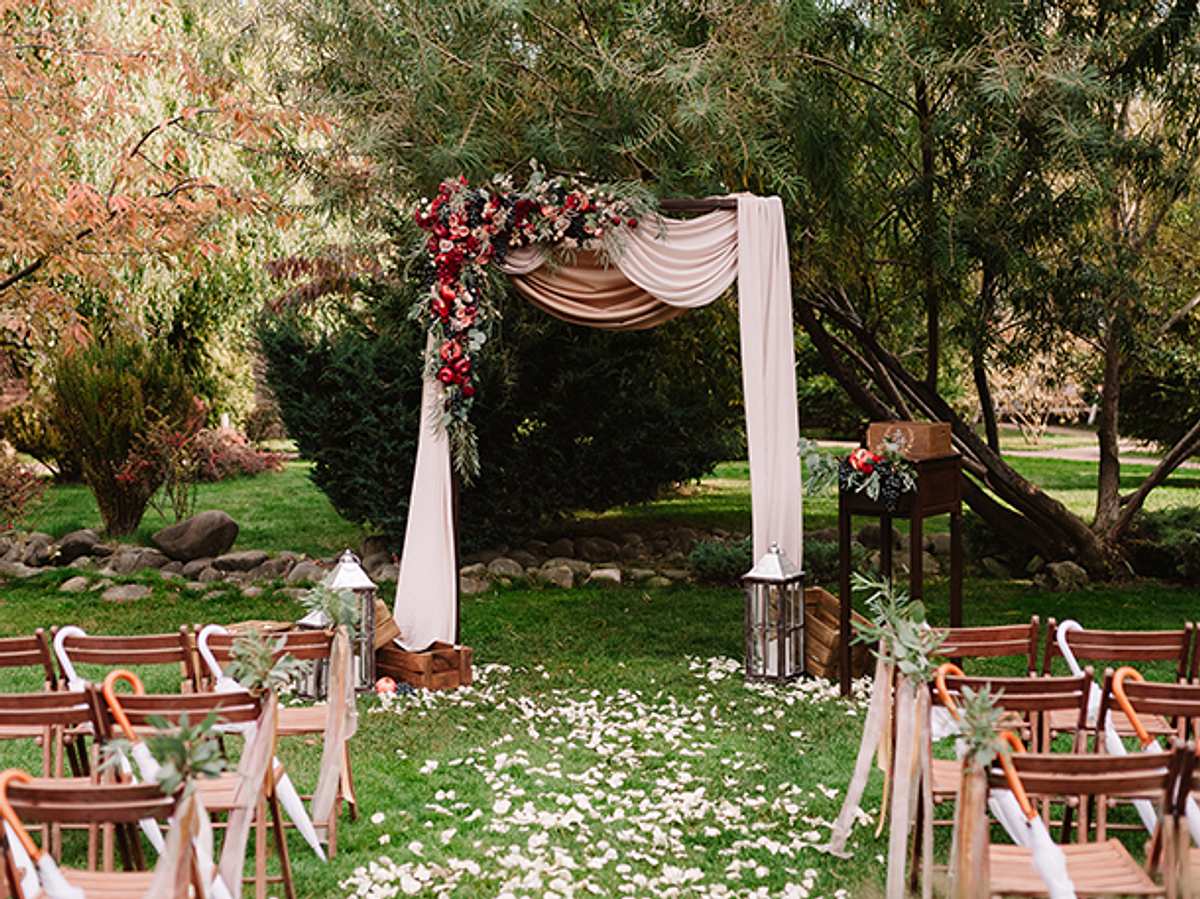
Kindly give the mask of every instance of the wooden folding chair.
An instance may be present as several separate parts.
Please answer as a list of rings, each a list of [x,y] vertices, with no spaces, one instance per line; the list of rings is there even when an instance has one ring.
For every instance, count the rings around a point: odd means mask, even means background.
[[[39,680],[43,690],[55,690],[58,686],[58,679],[55,671],[50,648],[45,632],[39,628],[31,636],[23,637],[0,638],[0,668],[8,669],[30,668],[29,689],[33,688],[35,677]],[[39,725],[27,726],[15,721],[0,721],[0,740],[41,740],[45,729]],[[86,772],[86,757],[77,758],[73,746],[68,746],[73,771],[78,774]],[[49,753],[51,747],[43,746],[44,753]],[[45,773],[49,773],[49,765],[44,765]]]
[[[90,635],[73,626],[55,629],[53,639],[54,651],[68,689],[76,689],[87,680],[76,671],[76,666],[87,664],[101,666],[107,671],[117,667],[139,669],[145,666],[177,665],[180,678],[180,692],[193,692],[199,688],[200,681],[191,630],[185,624],[176,633],[144,635]]]
[[[1117,631],[1078,629],[1066,631],[1066,644],[1079,662],[1104,662],[1119,666],[1137,662],[1165,662],[1175,666],[1175,683],[1186,683],[1190,681],[1189,662],[1195,640],[1195,627],[1188,622],[1182,629],[1169,631]],[[1055,660],[1063,657],[1057,638],[1058,629],[1055,621],[1050,619],[1041,674],[1050,675]],[[1169,736],[1175,733],[1174,724],[1158,715],[1142,720],[1148,731],[1154,735]],[[1052,733],[1073,729],[1074,723],[1069,714],[1060,713],[1051,715],[1050,725]],[[1116,710],[1112,720],[1119,734],[1131,737],[1133,729],[1123,714]]]
[[[1077,728],[1073,751],[1083,751],[1086,739],[1086,714],[1093,674],[1089,668],[1079,677],[1018,678],[957,676],[950,672],[953,666],[942,666],[931,690],[933,704],[956,709],[961,706],[964,687],[976,692],[987,688],[1013,729],[1021,731],[1035,748],[1049,750],[1049,717],[1056,711],[1069,711],[1074,714]],[[931,770],[931,790],[935,809],[957,798],[962,783],[962,767],[960,761],[934,758]],[[922,806],[918,805],[918,818],[914,851],[919,854]],[[938,826],[953,825],[953,820],[934,818],[933,825]],[[1068,804],[1064,819],[1064,830],[1070,826],[1071,809]],[[913,864],[914,878],[917,867]]]
[[[276,657],[288,655],[297,660],[319,664],[330,659],[333,635],[330,631],[297,629],[270,635],[268,639],[279,646],[275,652]],[[323,735],[328,722],[328,706],[316,706],[280,707],[279,737],[311,737]],[[208,654],[216,665],[223,669],[232,661],[233,634],[211,632],[206,635],[199,655]],[[348,742],[343,749],[344,784],[340,796],[349,806],[351,820],[357,820],[357,804],[354,790],[350,751]],[[332,822],[317,822],[329,826],[329,846],[330,858],[336,853],[336,814]],[[213,672],[205,671],[210,679],[207,683],[212,684]]]
[[[164,718],[169,724],[178,724],[185,714],[192,725],[213,714],[220,725],[243,725],[257,723],[262,711],[262,702],[246,690],[241,692],[172,694],[121,693],[119,699],[119,713],[107,702],[103,703],[101,737],[106,741],[119,736],[134,740],[138,734],[155,729],[150,719]],[[288,849],[282,825],[282,814],[272,786],[275,779],[274,772],[264,785],[257,801],[255,828],[255,872],[256,894],[265,898],[268,882],[282,882],[288,899],[296,899]],[[206,810],[213,814],[227,814],[241,807],[238,796],[241,777],[234,773],[227,773],[218,777],[196,781],[196,788]],[[266,869],[267,834],[268,827],[272,830],[281,870],[280,876],[268,876]],[[117,672],[118,676],[137,687],[141,684],[125,672]],[[269,825],[266,819],[268,810],[272,818]]]
[[[102,870],[63,868],[58,869],[70,885],[82,890],[89,899],[144,899],[154,874],[137,868],[144,867],[135,830],[137,823],[144,819],[167,820],[175,810],[177,797],[164,795],[158,784],[97,784],[76,780],[34,780],[23,772],[11,769],[0,775],[0,811],[31,859],[37,861],[45,851],[34,843],[24,825],[37,825],[43,827],[113,825],[116,829],[128,871],[115,871],[107,863]],[[11,895],[20,899],[33,899],[24,892],[15,848],[5,842],[4,852],[6,877]]]
[[[944,628],[935,629],[944,639],[938,650],[938,656],[955,659],[960,666],[968,664],[968,660],[1005,658],[1024,658],[1026,665],[1025,672],[1032,677],[1037,672],[1037,657],[1040,634],[1040,622],[1038,616],[1032,616],[1028,624],[974,627]]]
[[[999,767],[989,772],[989,788],[1011,790],[1027,814],[1033,815],[1033,797],[1074,800],[1085,810],[1091,797],[1100,808],[1108,797],[1143,798],[1157,803],[1160,809],[1169,809],[1186,755],[1178,749],[1156,755],[1138,753],[1124,756],[1085,754],[1013,754],[1008,757],[1016,782]],[[1087,842],[1091,822],[1081,813],[1078,823],[1077,842],[1061,846],[1069,875],[1079,896],[1157,896],[1172,899],[1177,895],[1171,841],[1158,841],[1145,866],[1139,865],[1119,839],[1107,836],[1102,815],[1096,823],[1095,841]],[[1033,850],[1022,846],[994,845],[988,848],[989,887],[993,896],[1048,896],[1047,890],[1033,863]],[[1157,884],[1151,874],[1162,869],[1165,882]]]

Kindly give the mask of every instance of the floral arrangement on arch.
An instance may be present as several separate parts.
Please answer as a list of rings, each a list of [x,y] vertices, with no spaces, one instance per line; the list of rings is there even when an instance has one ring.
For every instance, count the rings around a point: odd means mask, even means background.
[[[595,185],[562,176],[547,176],[534,159],[530,176],[525,185],[516,188],[510,175],[495,175],[490,185],[472,187],[464,176],[443,181],[435,198],[421,200],[412,217],[424,235],[409,271],[423,287],[410,315],[426,324],[431,337],[427,360],[428,373],[443,385],[444,397],[441,422],[450,438],[456,469],[467,479],[478,473],[478,453],[469,414],[477,392],[477,355],[490,337],[499,315],[495,300],[505,289],[499,267],[512,250],[537,244],[552,252],[569,253],[576,250],[597,250],[607,258],[619,252],[622,237],[653,209],[645,191],[630,185]]]
[[[906,446],[903,436],[897,432],[885,437],[880,448],[883,452],[877,453],[863,447],[857,448],[838,462],[838,481],[840,489],[867,495],[871,500],[882,503],[888,510],[895,511],[902,496],[915,491],[917,484],[916,468],[903,454]]]

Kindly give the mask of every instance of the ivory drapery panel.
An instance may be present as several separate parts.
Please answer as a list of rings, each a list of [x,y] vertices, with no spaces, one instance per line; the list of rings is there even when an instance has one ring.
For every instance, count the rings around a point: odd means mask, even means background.
[[[511,252],[503,268],[523,295],[550,314],[572,323],[615,330],[646,329],[716,300],[738,279],[739,316],[751,483],[754,554],[757,559],[776,541],[798,565],[802,563],[802,515],[790,278],[784,217],[780,199],[738,195],[736,211],[720,210],[688,220],[663,219],[662,229],[644,226],[628,233],[614,264],[605,268],[594,253],[580,253],[566,264],[549,266],[538,247]],[[441,387],[427,378],[423,394],[424,412],[394,613],[405,649],[420,650],[436,641],[453,642],[456,613],[455,541],[448,440],[436,425]]]

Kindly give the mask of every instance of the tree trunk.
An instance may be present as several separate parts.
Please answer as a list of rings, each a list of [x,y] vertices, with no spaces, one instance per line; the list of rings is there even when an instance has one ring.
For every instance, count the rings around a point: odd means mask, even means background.
[[[1098,422],[1099,468],[1097,503],[1093,528],[1097,533],[1104,534],[1110,530],[1120,514],[1119,409],[1121,364],[1118,334],[1118,320],[1116,314],[1112,313],[1106,328],[1102,392]]]
[[[1149,493],[1171,475],[1188,456],[1200,450],[1200,419],[1163,457],[1152,472],[1146,477],[1134,493],[1122,499],[1120,513],[1106,534],[1106,540],[1114,543],[1123,538],[1136,515],[1140,512]]]
[[[925,382],[933,391],[937,388],[940,347],[940,303],[934,254],[936,220],[934,204],[934,191],[935,175],[933,138],[928,86],[923,74],[918,74],[915,83],[915,103],[920,136],[921,180],[920,191],[922,206],[920,243],[922,276],[924,284],[924,300],[926,315],[926,355]]]
[[[851,331],[862,354],[880,362],[898,388],[907,393],[917,407],[931,419],[950,423],[957,448],[963,453],[967,468],[974,468],[983,485],[995,494],[994,499],[967,478],[964,493],[969,504],[988,520],[1006,522],[1008,532],[1014,532],[1047,559],[1072,558],[1096,578],[1110,577],[1119,569],[1120,555],[1072,511],[1015,471],[975,433],[973,428],[935,391],[914,376],[863,327],[835,310],[826,310]],[[891,411],[863,383],[872,371],[852,371],[844,365],[824,324],[807,304],[801,303],[798,314],[827,368],[852,399],[872,417]],[[1009,505],[1015,512],[1008,511],[1001,503]]]
[[[972,345],[971,357],[973,378],[979,400],[987,444],[990,449],[998,454],[1000,449],[997,419],[994,400],[990,391],[985,362],[985,347],[981,336]],[[994,280],[991,267],[985,262],[982,269],[980,295],[980,327],[986,327],[986,322],[991,319],[992,295]]]

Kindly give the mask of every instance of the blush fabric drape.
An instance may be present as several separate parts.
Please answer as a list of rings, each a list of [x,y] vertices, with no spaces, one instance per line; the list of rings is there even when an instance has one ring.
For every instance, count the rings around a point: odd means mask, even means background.
[[[581,252],[563,264],[546,264],[546,257],[536,246],[510,253],[504,268],[519,292],[544,311],[570,323],[613,330],[647,329],[719,298],[737,279],[747,437],[750,467],[754,555],[759,559],[774,541],[798,564],[802,564],[802,514],[790,277],[783,208],[779,198],[737,195],[737,210],[719,210],[688,220],[664,219],[629,232],[616,258],[606,267],[594,253]],[[427,378],[423,394],[424,412],[394,613],[403,648],[420,651],[436,641],[453,642],[455,634],[456,602],[455,542],[448,440],[437,424],[441,387]]]

